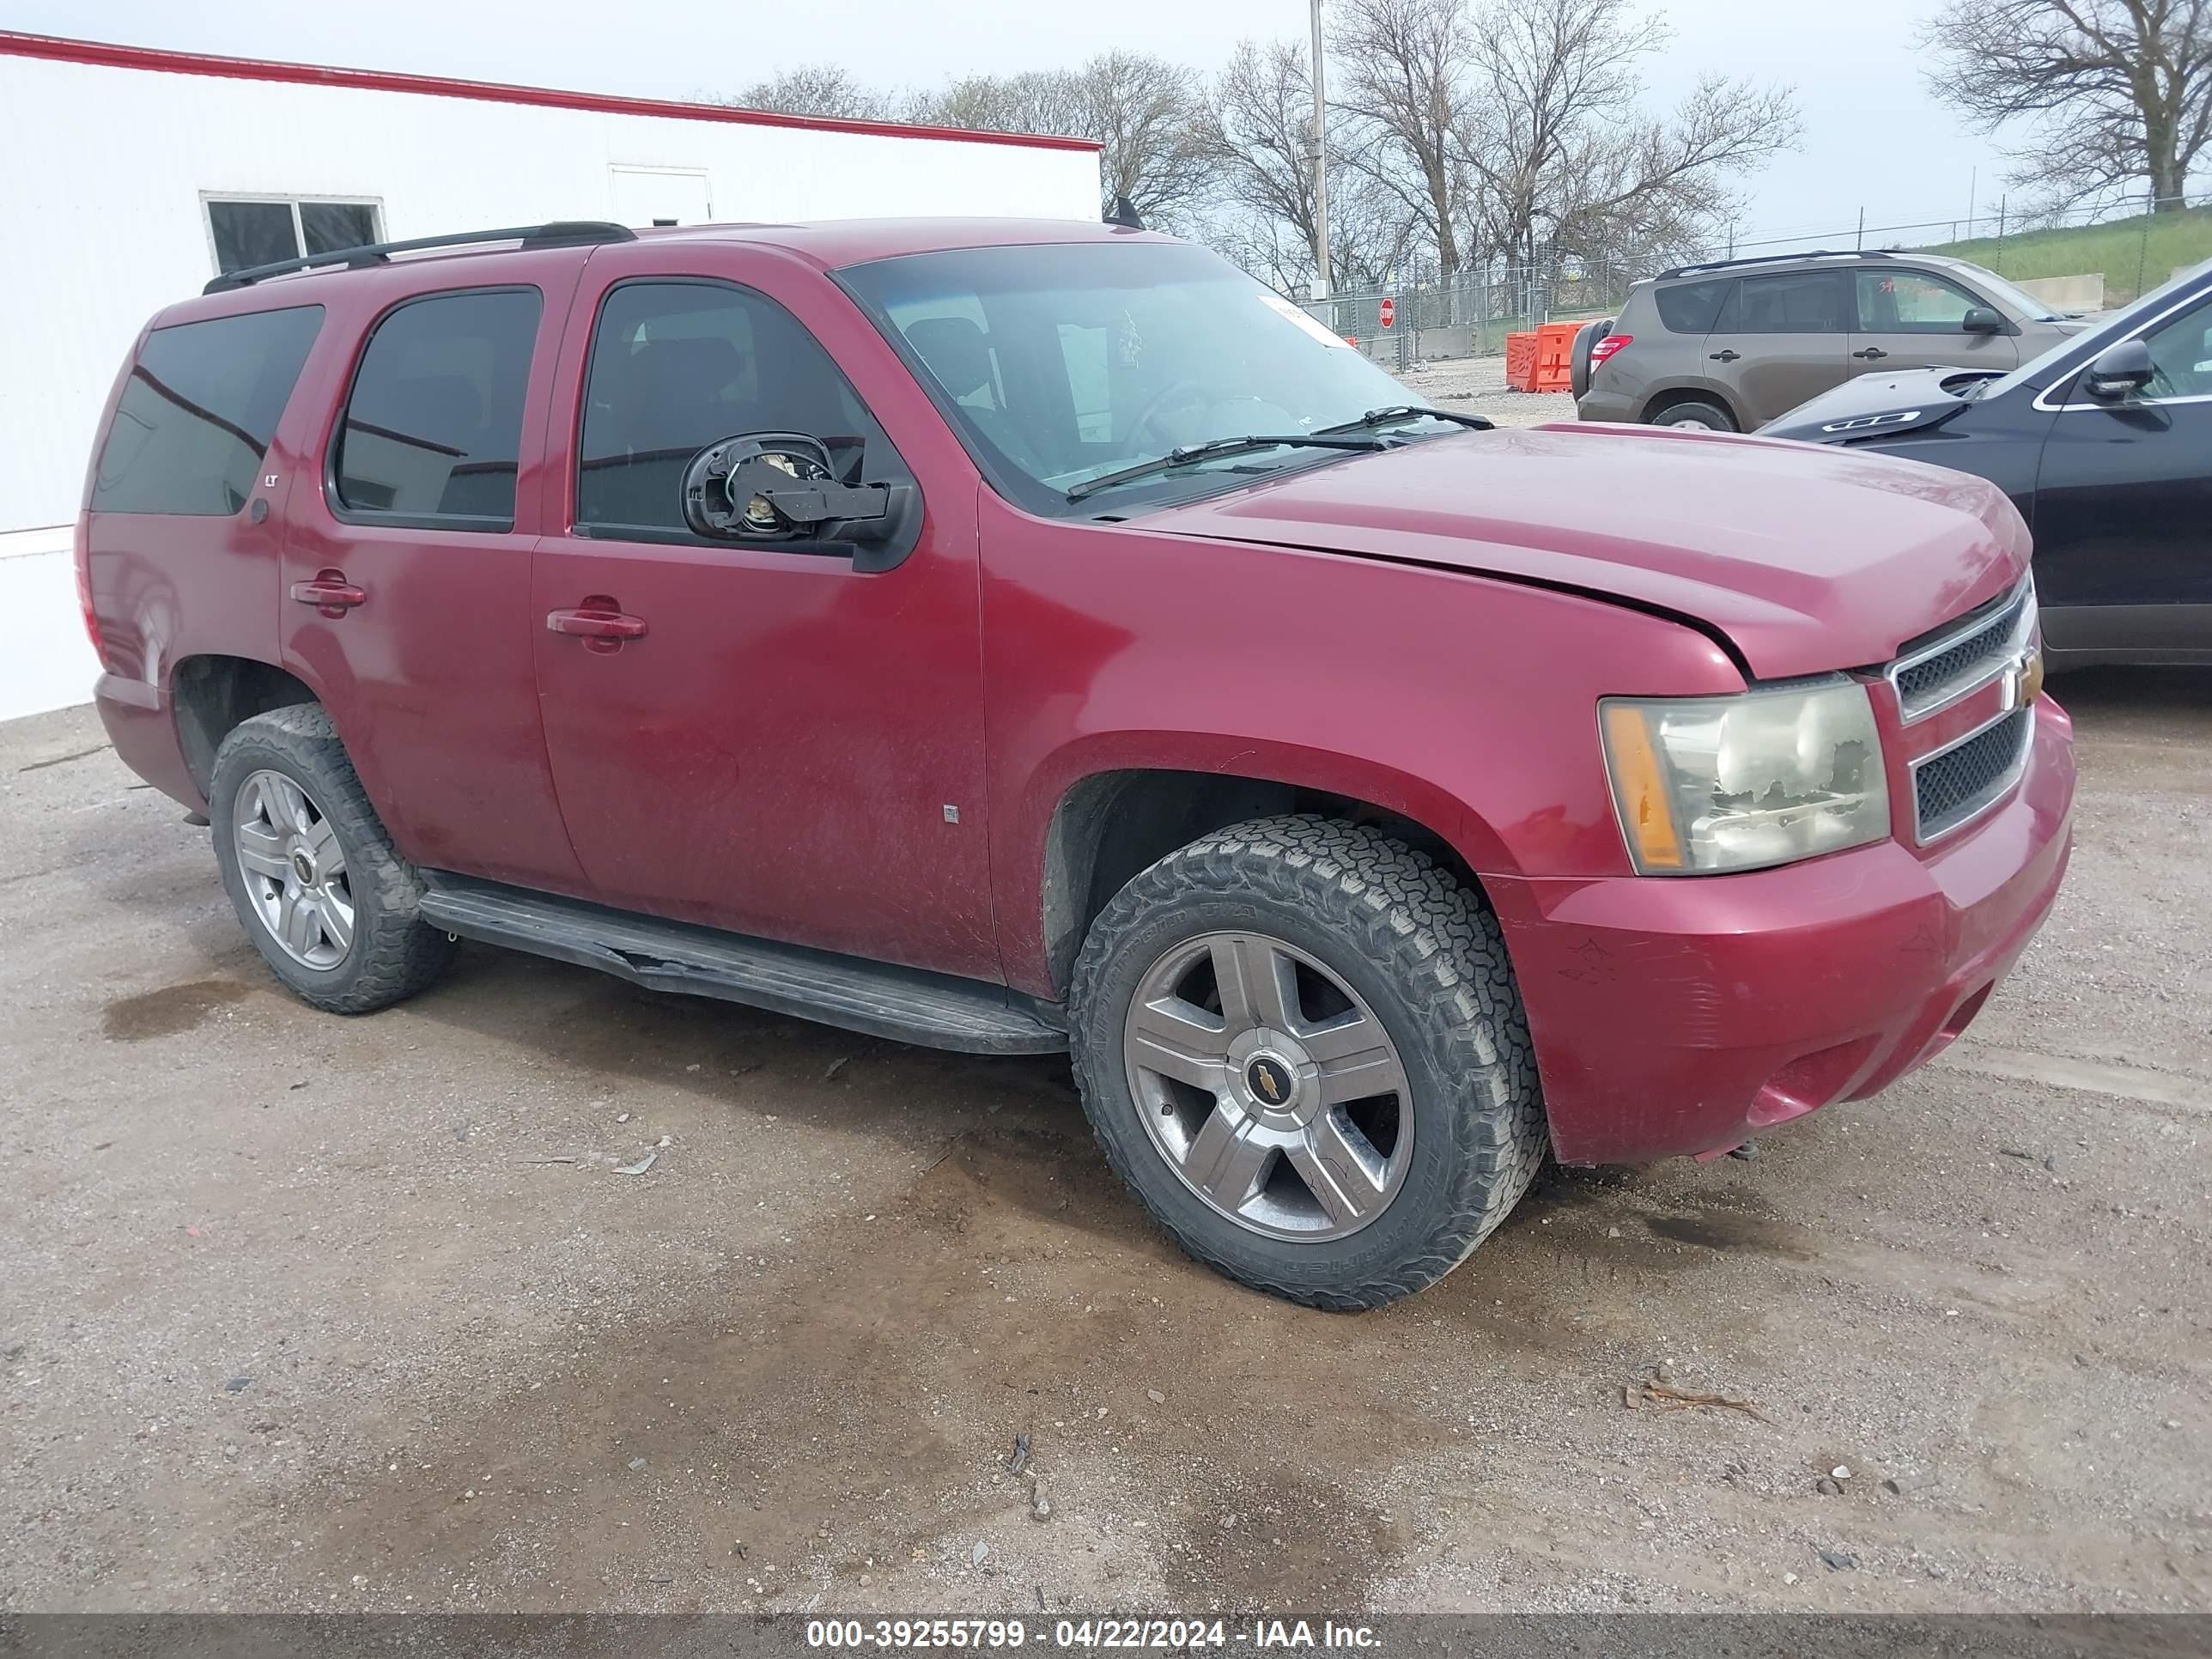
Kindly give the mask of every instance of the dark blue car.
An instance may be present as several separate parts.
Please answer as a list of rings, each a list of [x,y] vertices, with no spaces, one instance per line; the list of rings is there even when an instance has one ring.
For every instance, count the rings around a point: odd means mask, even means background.
[[[2030,526],[2046,653],[2054,667],[2101,662],[2212,665],[2212,261],[2179,275],[2124,312],[2008,373],[1938,368],[1857,377],[1760,428],[1764,434],[1856,447],[1973,472],[2004,488]]]

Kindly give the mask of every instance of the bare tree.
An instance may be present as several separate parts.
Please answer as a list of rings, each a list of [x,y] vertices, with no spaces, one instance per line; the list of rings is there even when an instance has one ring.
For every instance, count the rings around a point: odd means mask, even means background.
[[[750,85],[723,101],[744,108],[792,114],[852,119],[889,119],[896,118],[895,99],[883,92],[861,84],[842,66],[827,63],[798,66]]]
[[[2039,192],[2049,207],[2063,208],[2147,182],[2157,211],[2179,210],[2191,171],[2212,139],[2212,0],[1950,0],[1923,33],[1923,45],[1936,53],[1939,65],[1928,76],[1932,89],[1986,134],[2021,121],[2042,124],[2035,136],[2010,153],[2015,167],[2011,181]]]
[[[1468,183],[1453,136],[1467,109],[1468,82],[1480,38],[1466,0],[1343,0],[1328,40],[1337,68],[1331,82],[1336,100],[1353,119],[1353,140],[1347,159],[1378,186],[1394,192],[1422,223],[1446,277],[1462,264],[1461,228]]]
[[[906,106],[909,118],[951,126],[1086,137],[1100,141],[1103,206],[1125,196],[1147,224],[1188,225],[1208,191],[1209,118],[1200,76],[1193,70],[1151,55],[1116,51],[1097,56],[1076,70],[962,77],[937,92],[915,95]]]
[[[1213,82],[1206,166],[1213,180],[1215,213],[1206,228],[1207,240],[1239,264],[1287,294],[1300,289],[1316,277],[1319,270],[1311,138],[1311,94],[1308,54],[1304,42],[1256,42],[1243,41]],[[1378,286],[1407,264],[1420,226],[1396,193],[1342,161],[1353,145],[1351,116],[1334,111],[1330,143],[1330,264],[1340,286]]]
[[[1564,252],[1686,252],[1705,240],[1735,203],[1730,180],[1796,142],[1800,122],[1790,91],[1709,76],[1670,114],[1651,115],[1641,109],[1638,61],[1664,46],[1670,34],[1659,17],[1636,14],[1629,0],[1492,0],[1472,55],[1470,92],[1452,134],[1464,167],[1480,184],[1472,195],[1490,244],[1518,258],[1534,258],[1540,246]]]

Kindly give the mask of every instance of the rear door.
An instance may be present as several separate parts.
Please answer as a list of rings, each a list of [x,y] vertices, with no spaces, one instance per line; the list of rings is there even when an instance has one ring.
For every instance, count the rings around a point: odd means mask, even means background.
[[[2142,331],[2157,373],[2141,395],[2111,403],[2087,398],[2079,389],[2079,374],[2045,395],[2058,408],[2044,447],[2034,506],[2035,568],[2050,640],[2054,647],[2153,657],[2197,654],[2212,660],[2212,295],[2206,294]]]
[[[418,863],[523,884],[575,890],[582,879],[563,831],[546,761],[533,672],[529,590],[532,496],[518,510],[517,477],[537,464],[560,328],[576,265],[532,261],[538,278],[365,301],[328,331],[345,349],[319,368],[331,416],[319,477],[303,478],[292,497],[278,607],[284,664],[319,693],[398,847]],[[524,254],[501,260],[520,275]]]
[[[594,258],[574,304],[571,359],[556,397],[558,526],[538,544],[532,610],[548,748],[571,842],[597,894],[613,904],[766,938],[972,977],[997,978],[986,835],[975,473],[931,485],[912,550],[890,569],[857,569],[851,545],[708,540],[687,528],[680,484],[691,457],[716,441],[750,432],[802,433],[854,459],[848,483],[909,483],[915,476],[874,411],[885,397],[925,412],[940,448],[951,441],[881,339],[820,275],[763,252],[722,246],[706,255],[714,275],[670,275],[647,243]],[[876,368],[874,382],[848,380],[817,329]],[[612,617],[622,634],[591,634]]]
[[[1968,309],[1996,309],[1984,299],[1949,278],[1923,270],[1876,266],[1851,271],[1855,314],[1850,344],[1850,374],[1941,366],[2008,372],[2020,362],[2017,335],[2011,332],[1968,332],[1962,325]]]
[[[1830,269],[1741,276],[1706,343],[1710,368],[1729,386],[1747,429],[1763,423],[1845,380],[1849,373],[1848,294],[1843,272]]]

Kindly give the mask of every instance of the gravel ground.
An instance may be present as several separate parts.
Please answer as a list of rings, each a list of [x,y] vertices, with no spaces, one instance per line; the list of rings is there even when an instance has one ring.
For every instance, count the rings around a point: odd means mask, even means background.
[[[2174,1609],[2212,1607],[2212,1342],[2205,1295],[2212,1120],[2211,678],[2115,673],[2057,683],[2081,721],[2084,781],[2075,867],[2054,919],[1965,1042],[1876,1101],[1832,1108],[1771,1136],[1757,1160],[1551,1175],[1469,1264],[1434,1291],[1371,1316],[1319,1316],[1242,1291],[1182,1261],[1108,1179],[1060,1066],[943,1057],[702,1001],[654,997],[583,970],[472,946],[432,993],[374,1018],[322,1017],[279,993],[242,940],[200,830],[123,770],[82,709],[0,726],[0,1073],[9,1079],[0,1243],[0,1607],[17,1610],[1246,1607],[1461,1610],[1617,1607]],[[1742,1408],[1624,1404],[1650,1377]],[[1004,1468],[1016,1433],[1030,1436],[1031,1480]]]
[[[1502,428],[1577,419],[1574,398],[1567,392],[1527,393],[1509,390],[1504,383],[1504,360],[1501,355],[1425,363],[1396,378],[1419,395],[1453,409],[1483,415]]]

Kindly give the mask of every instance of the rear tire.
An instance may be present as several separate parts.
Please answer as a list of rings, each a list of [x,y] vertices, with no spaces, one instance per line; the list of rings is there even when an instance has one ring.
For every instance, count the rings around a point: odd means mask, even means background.
[[[217,750],[209,792],[210,823],[222,878],[248,937],[276,976],[302,1000],[329,1012],[348,1014],[371,1012],[412,995],[435,980],[454,951],[450,936],[418,919],[424,885],[417,872],[395,852],[323,708],[306,703],[252,716],[228,732]]]
[[[1549,1143],[1533,1054],[1498,927],[1487,908],[1427,857],[1370,828],[1310,816],[1285,816],[1234,825],[1175,852],[1130,880],[1091,926],[1075,969],[1071,997],[1073,1065],[1086,1113],[1113,1168],[1188,1254],[1237,1280],[1297,1303],[1339,1311],[1373,1308],[1426,1287],[1458,1266],[1502,1221],[1540,1168]],[[1274,1019],[1256,1015],[1266,997],[1224,988],[1219,963],[1240,986],[1261,976],[1233,964],[1243,954],[1280,968]],[[1297,1079],[1279,1110],[1262,1103],[1276,1077]],[[1396,1084],[1382,1095],[1359,1093],[1379,1078]]]
[[[1735,433],[1740,429],[1736,422],[1728,410],[1717,404],[1700,399],[1679,402],[1667,406],[1649,417],[1650,424]]]

